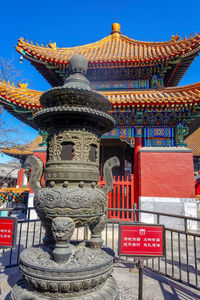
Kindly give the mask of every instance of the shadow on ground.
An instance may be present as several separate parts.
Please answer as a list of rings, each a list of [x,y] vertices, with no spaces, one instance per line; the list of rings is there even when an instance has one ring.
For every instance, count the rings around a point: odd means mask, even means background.
[[[194,300],[200,299],[200,291],[195,291],[189,287],[182,284],[169,279],[165,277],[148,270],[145,269],[144,271],[144,275],[148,277],[157,281],[158,281],[164,299],[167,300],[175,299]]]

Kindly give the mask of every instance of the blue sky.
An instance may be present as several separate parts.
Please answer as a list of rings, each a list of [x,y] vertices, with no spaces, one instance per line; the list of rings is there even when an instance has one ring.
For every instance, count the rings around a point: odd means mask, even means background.
[[[187,1],[183,0],[153,1],[133,1],[118,1],[100,0],[102,1],[89,0],[82,1],[78,0],[74,1],[37,1],[11,1],[1,1],[1,20],[0,57],[11,59],[13,57],[16,68],[22,71],[22,77],[24,81],[29,83],[28,88],[44,91],[50,88],[48,84],[36,70],[25,59],[21,65],[19,62],[19,55],[14,48],[20,36],[32,42],[47,45],[50,41],[56,42],[58,47],[67,47],[80,45],[94,42],[110,34],[112,23],[117,22],[121,24],[121,30],[122,34],[138,40],[151,41],[163,41],[170,40],[172,34],[178,34],[182,37],[187,36],[196,32],[200,33],[200,19],[199,15],[200,7],[200,1],[196,0]],[[180,84],[181,85],[193,83],[200,81],[200,57],[197,57],[190,68],[185,75]],[[22,131],[24,137],[20,136],[19,143],[24,143],[24,141],[30,141],[37,136],[37,132],[24,125]],[[7,162],[10,158],[1,157],[0,162]],[[3,117],[8,121],[10,117],[7,115]],[[15,121],[16,126],[19,126],[18,121]]]

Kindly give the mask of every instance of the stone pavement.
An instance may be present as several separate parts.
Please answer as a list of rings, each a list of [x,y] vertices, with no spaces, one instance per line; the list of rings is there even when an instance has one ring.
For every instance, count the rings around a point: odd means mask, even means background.
[[[174,299],[189,300],[193,300],[200,299],[200,291],[193,289],[179,283],[166,278],[148,270],[144,270],[144,281],[143,296],[143,300],[169,300]],[[120,300],[138,300],[138,275],[137,270],[133,273],[129,272],[129,269],[120,264],[116,264],[114,270],[113,275],[117,282],[120,290]],[[0,273],[0,278],[1,300],[9,300],[10,291],[12,287],[17,281],[20,277],[18,267],[7,269],[2,273]]]
[[[174,299],[187,300],[193,300],[200,299],[200,291],[193,289],[179,283],[166,278],[155,273],[151,271],[145,269],[143,277],[143,300],[170,300]],[[128,268],[116,267],[115,268],[113,275],[116,280],[117,280],[120,291],[120,300],[138,300],[138,273],[130,273]]]

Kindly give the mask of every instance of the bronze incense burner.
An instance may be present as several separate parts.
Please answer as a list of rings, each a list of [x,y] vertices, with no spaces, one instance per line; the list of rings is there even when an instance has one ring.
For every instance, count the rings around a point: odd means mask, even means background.
[[[106,219],[107,193],[112,190],[113,185],[112,168],[120,165],[116,156],[108,160],[104,166],[104,174],[106,185],[100,189],[98,185],[99,175],[99,162],[100,138],[102,134],[113,129],[114,125],[114,120],[108,113],[110,106],[109,100],[101,94],[91,90],[89,82],[85,76],[87,71],[88,61],[82,56],[74,54],[69,63],[70,74],[62,87],[56,87],[44,93],[40,98],[40,102],[44,108],[33,116],[37,127],[48,132],[47,147],[47,160],[45,172],[45,188],[40,183],[43,173],[43,164],[40,159],[33,156],[28,157],[27,162],[32,168],[30,185],[34,192],[34,206],[45,230],[44,244],[23,250],[20,259],[20,269],[23,279],[14,288],[11,295],[11,299],[29,300],[50,299],[97,299],[118,300],[118,288],[111,275],[113,268],[113,257],[109,254],[109,250],[102,248],[103,242],[101,234],[104,228]],[[92,235],[88,242],[71,241],[75,228],[88,226]]]

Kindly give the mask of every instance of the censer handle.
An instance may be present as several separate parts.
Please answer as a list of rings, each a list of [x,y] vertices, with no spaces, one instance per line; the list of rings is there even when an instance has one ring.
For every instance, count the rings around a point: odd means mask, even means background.
[[[105,162],[103,170],[104,180],[105,178],[105,184],[103,188],[102,188],[103,190],[106,194],[112,190],[113,188],[113,179],[112,168],[115,167],[119,167],[120,165],[119,159],[116,157],[112,157]]]
[[[32,169],[30,178],[29,183],[31,188],[34,192],[34,193],[38,191],[38,190],[42,188],[41,181],[41,180],[43,173],[44,168],[43,163],[40,159],[34,156],[30,155],[26,160],[26,165],[30,166]]]

